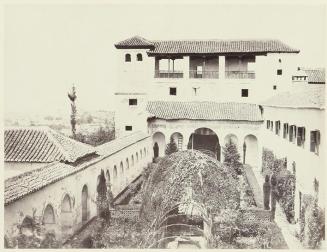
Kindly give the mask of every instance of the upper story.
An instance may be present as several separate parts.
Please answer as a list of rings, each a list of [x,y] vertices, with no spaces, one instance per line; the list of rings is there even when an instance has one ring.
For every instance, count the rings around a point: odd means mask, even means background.
[[[117,49],[118,83],[117,92],[145,92],[149,95],[149,99],[155,100],[159,99],[178,100],[185,99],[190,100],[204,100],[227,101],[232,101],[255,102],[269,97],[280,91],[286,91],[291,84],[292,76],[296,67],[296,56],[300,51],[294,49],[278,40],[194,40],[162,41],[150,41],[137,36],[114,44]]]

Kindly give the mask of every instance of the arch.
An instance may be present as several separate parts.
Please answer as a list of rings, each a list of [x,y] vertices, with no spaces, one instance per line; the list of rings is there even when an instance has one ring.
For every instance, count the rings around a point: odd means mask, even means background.
[[[45,208],[44,212],[43,213],[43,224],[55,224],[55,217],[54,210],[51,204],[48,204]]]
[[[124,173],[124,168],[122,160],[120,163],[120,173],[121,177],[122,177]]]
[[[236,135],[231,133],[231,134],[226,135],[224,139],[224,144],[226,144],[230,142],[231,142],[237,146],[238,146],[238,139]]]
[[[82,222],[85,221],[87,221],[88,217],[88,189],[87,185],[84,185],[82,191],[82,205],[81,203],[82,207]]]
[[[146,157],[147,153],[146,152],[146,148],[144,146],[144,157]]]
[[[131,62],[131,56],[128,52],[126,55],[125,53],[125,62]]]
[[[215,158],[219,161],[221,160],[221,148],[218,136],[214,131],[209,128],[205,128],[203,127],[197,129],[190,135],[188,145],[188,149],[195,149],[201,151],[206,154]]]
[[[33,218],[29,216],[26,216],[23,220],[21,225],[20,226],[20,230],[19,230],[21,234],[23,234],[27,236],[32,236],[35,228],[35,224]]]
[[[67,194],[66,193],[62,201],[61,208],[61,212],[71,212],[72,210],[71,198],[69,198],[71,197]]]
[[[142,61],[143,59],[143,57],[141,53],[138,53],[137,56],[137,61]]]
[[[154,157],[163,157],[165,154],[165,150],[166,144],[165,135],[161,132],[157,132],[155,133],[154,133],[152,138],[153,140]]]
[[[138,153],[136,151],[136,162],[137,164],[139,160],[138,157]]]
[[[134,155],[132,155],[131,158],[131,165],[133,168],[134,164]]]
[[[180,132],[176,132],[172,134],[171,137],[175,142],[177,146],[179,151],[183,150],[182,149],[183,143],[183,136]]]
[[[258,165],[258,142],[257,137],[251,134],[248,135],[244,137],[244,147],[242,148],[246,148],[243,151],[245,156],[244,159],[244,163],[247,164],[251,165],[253,167],[257,167]]]
[[[118,174],[117,171],[117,167],[118,166],[114,165],[113,174],[113,178],[116,179]]]
[[[144,158],[143,157],[143,153],[141,148],[140,150],[140,159]]]
[[[110,173],[108,168],[106,171],[106,178],[107,184],[110,184]]]
[[[129,160],[130,159],[126,158],[126,170],[129,170]]]

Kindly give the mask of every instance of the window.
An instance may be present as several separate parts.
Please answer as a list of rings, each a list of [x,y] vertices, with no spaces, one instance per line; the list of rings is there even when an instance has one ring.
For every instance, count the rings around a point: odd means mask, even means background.
[[[169,94],[172,95],[176,95],[177,93],[177,88],[174,88],[170,87],[169,90]]]
[[[273,131],[274,126],[274,122],[272,121],[270,121],[270,130]]]
[[[289,127],[288,123],[284,123],[283,126],[283,138],[286,139],[287,139],[289,132]]]
[[[297,145],[301,147],[304,147],[305,137],[305,127],[298,127],[297,132]]]
[[[266,123],[266,128],[269,129],[270,129],[270,120],[267,120]]]
[[[296,127],[295,125],[291,125],[289,129],[289,141],[293,143],[295,143],[296,135],[297,132]]]
[[[277,90],[277,85],[273,85],[273,90]]]
[[[129,99],[129,105],[132,106],[136,106],[137,104],[137,99]]]
[[[139,53],[137,55],[137,61],[142,61],[143,59],[142,55],[143,54]]]
[[[241,92],[241,96],[244,97],[248,97],[248,92],[249,94],[248,89],[242,89]]]
[[[278,69],[277,71],[277,75],[282,75],[282,69]]]
[[[310,151],[313,152],[318,155],[319,153],[320,137],[320,131],[318,130],[314,130],[316,131],[311,131],[310,134]]]
[[[132,131],[132,126],[125,126],[125,131]]]
[[[276,121],[275,124],[275,133],[276,135],[280,135],[280,121]]]
[[[280,57],[278,61],[279,61],[280,64],[282,61]]]
[[[125,62],[131,62],[131,55],[129,54],[125,54]]]

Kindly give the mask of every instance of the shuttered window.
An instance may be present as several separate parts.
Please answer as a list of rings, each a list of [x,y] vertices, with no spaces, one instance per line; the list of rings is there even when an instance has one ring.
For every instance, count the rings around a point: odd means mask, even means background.
[[[280,121],[276,121],[275,124],[275,133],[276,135],[280,135]]]
[[[284,123],[283,126],[283,138],[286,139],[287,139],[289,132],[289,127],[288,123]]]
[[[295,143],[297,133],[297,129],[295,125],[291,125],[289,129],[289,141],[293,143]]]
[[[298,127],[297,132],[297,145],[301,147],[304,147],[305,137],[305,127]]]

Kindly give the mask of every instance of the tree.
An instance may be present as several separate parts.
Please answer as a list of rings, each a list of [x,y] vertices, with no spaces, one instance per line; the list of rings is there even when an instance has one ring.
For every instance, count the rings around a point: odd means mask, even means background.
[[[166,145],[165,154],[168,155],[169,155],[175,152],[178,152],[178,149],[176,144],[173,138],[174,137],[170,137],[170,142]]]
[[[76,94],[76,90],[74,85],[73,85],[71,93],[68,93],[68,97],[71,102],[71,108],[72,112],[71,115],[71,119],[72,135],[75,140],[76,134],[76,117],[77,111],[75,101],[77,97]]]
[[[224,163],[228,166],[234,168],[237,173],[240,174],[241,174],[242,171],[241,170],[242,165],[240,161],[240,155],[238,152],[237,147],[232,141],[228,141],[223,148],[224,159]]]

